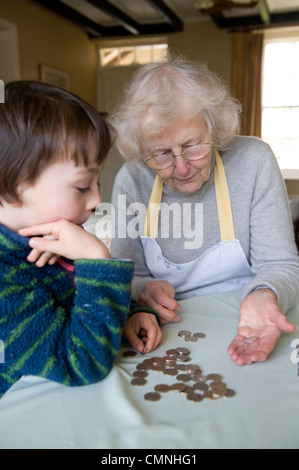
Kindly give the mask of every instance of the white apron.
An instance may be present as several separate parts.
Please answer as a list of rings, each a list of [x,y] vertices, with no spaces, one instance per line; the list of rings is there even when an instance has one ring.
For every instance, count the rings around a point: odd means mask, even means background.
[[[230,291],[240,289],[254,277],[239,241],[235,237],[230,199],[224,167],[218,151],[216,150],[216,159],[214,169],[215,187],[221,238],[221,242],[209,249],[198,258],[187,263],[178,264],[170,262],[164,257],[160,247],[155,239],[157,234],[159,217],[159,206],[162,200],[163,182],[157,174],[148,206],[144,234],[141,238],[146,264],[153,278],[166,280],[170,282],[174,288],[178,300],[193,296]]]

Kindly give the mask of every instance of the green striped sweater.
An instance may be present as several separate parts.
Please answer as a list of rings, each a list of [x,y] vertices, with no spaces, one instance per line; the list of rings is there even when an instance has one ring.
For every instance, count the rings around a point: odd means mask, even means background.
[[[123,327],[129,314],[139,311],[155,312],[131,301],[131,283],[134,267],[132,261],[107,259],[93,260],[78,260],[73,263],[73,274],[58,264],[38,268],[26,259],[30,251],[28,240],[0,225],[0,341],[4,343],[4,360],[0,361],[0,397],[16,382],[21,375],[37,375],[71,386],[90,384],[102,379],[110,372],[120,347]]]

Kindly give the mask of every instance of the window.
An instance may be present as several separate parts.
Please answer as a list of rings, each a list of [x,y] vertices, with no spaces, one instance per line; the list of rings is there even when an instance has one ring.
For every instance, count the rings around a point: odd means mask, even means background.
[[[168,44],[162,43],[160,44],[134,45],[122,47],[99,47],[100,63],[101,67],[115,67],[139,65],[161,61],[167,52]]]
[[[273,37],[266,37],[264,48],[262,102],[262,138],[270,144],[278,160],[280,167],[285,178],[295,179],[299,179],[299,30],[297,34],[293,32],[287,36]]]

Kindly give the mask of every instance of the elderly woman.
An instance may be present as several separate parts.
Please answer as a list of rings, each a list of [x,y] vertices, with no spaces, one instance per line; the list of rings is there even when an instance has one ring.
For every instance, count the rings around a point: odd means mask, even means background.
[[[136,213],[143,205],[148,207],[144,231],[140,220],[139,236],[119,234],[121,227],[116,227],[115,237],[112,242],[112,256],[132,258],[135,262],[135,275],[133,296],[159,313],[164,322],[178,321],[178,300],[193,296],[242,289],[242,301],[237,335],[228,348],[231,358],[239,365],[265,360],[274,347],[282,331],[291,332],[296,328],[286,320],[285,312],[298,301],[299,281],[299,265],[285,188],[276,159],[268,145],[259,139],[237,135],[239,128],[240,105],[229,93],[222,81],[205,66],[178,58],[141,67],[126,88],[122,103],[111,119],[118,132],[117,145],[126,162],[116,177],[112,200],[115,209],[122,200],[122,207],[118,209],[124,213],[123,201],[125,196],[128,229],[136,220]]]

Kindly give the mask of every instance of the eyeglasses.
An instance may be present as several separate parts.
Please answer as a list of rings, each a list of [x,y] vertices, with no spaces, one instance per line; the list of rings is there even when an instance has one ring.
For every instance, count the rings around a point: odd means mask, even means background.
[[[144,159],[143,164],[147,164],[149,166],[154,169],[160,170],[168,168],[174,164],[174,159],[179,156],[183,156],[187,161],[196,161],[201,159],[205,157],[209,152],[213,144],[207,143],[200,143],[186,146],[180,154],[174,154],[171,150],[155,154],[150,157],[143,155]]]

